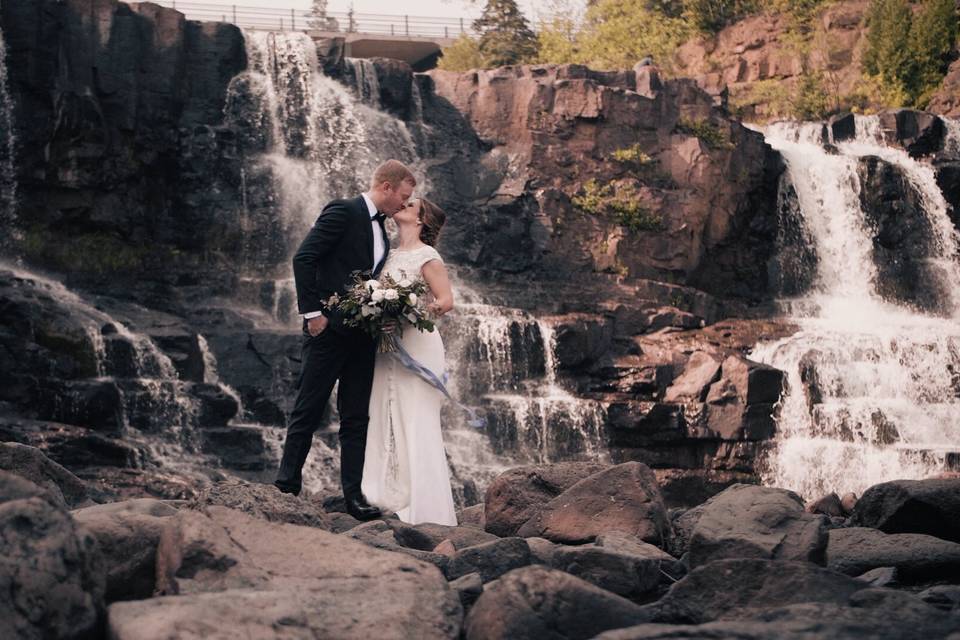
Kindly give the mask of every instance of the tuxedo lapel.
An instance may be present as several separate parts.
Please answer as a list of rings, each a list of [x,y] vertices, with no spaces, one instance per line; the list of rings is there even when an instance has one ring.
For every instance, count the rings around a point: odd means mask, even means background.
[[[390,243],[384,225],[377,225],[381,227],[380,231],[382,235],[384,248],[384,253],[381,262],[375,266],[374,273],[377,277],[385,264],[390,251]]]
[[[357,205],[362,214],[365,243],[365,262],[369,264],[369,269],[373,270],[376,265],[374,265],[373,248],[373,235],[372,226],[368,209],[365,200],[362,195],[356,199]]]

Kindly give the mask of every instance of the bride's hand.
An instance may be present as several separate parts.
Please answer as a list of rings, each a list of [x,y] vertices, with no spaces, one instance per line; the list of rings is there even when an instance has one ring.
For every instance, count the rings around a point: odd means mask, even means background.
[[[427,310],[430,315],[437,318],[441,317],[443,314],[443,310],[441,306],[436,302],[432,302],[427,306]]]

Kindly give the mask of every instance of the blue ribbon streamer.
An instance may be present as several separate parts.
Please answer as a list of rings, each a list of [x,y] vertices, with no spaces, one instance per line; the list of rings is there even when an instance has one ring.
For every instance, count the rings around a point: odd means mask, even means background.
[[[453,404],[468,414],[469,418],[466,424],[476,428],[482,428],[486,426],[486,420],[478,415],[474,409],[459,402],[452,397],[446,387],[449,376],[447,371],[440,378],[432,371],[414,359],[403,347],[400,342],[396,341],[396,351],[390,352],[404,367],[417,375],[426,382],[443,393]]]

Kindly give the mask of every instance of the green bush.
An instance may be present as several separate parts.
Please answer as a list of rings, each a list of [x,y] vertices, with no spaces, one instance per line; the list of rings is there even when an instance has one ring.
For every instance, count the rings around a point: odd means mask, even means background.
[[[760,11],[761,5],[757,0],[684,0],[684,16],[692,27],[699,30],[709,32],[717,32],[727,25],[745,16]]]
[[[480,51],[478,40],[466,34],[462,34],[452,44],[442,50],[442,56],[438,62],[438,68],[450,71],[462,72],[474,69],[487,68]]]
[[[611,159],[621,163],[628,164],[638,169],[655,162],[649,155],[644,152],[640,144],[638,143],[629,147],[621,148],[614,151],[610,154]]]
[[[628,186],[616,187],[612,184],[600,185],[594,178],[584,183],[581,193],[572,198],[573,204],[581,210],[592,215],[608,218],[631,232],[662,230],[662,218],[642,205],[635,188]]]
[[[697,137],[711,149],[728,149],[733,147],[727,132],[723,130],[718,126],[707,119],[694,119],[681,117],[677,124],[676,129],[681,132]]]

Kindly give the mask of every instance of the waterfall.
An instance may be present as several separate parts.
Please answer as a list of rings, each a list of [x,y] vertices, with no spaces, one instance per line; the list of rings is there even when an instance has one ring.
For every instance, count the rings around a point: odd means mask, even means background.
[[[0,27],[0,234],[0,255],[11,255],[19,233],[17,218],[17,185],[15,169],[16,142],[14,114],[14,104],[9,91],[9,81],[6,57],[6,45],[2,29]]]
[[[855,138],[826,147],[823,123],[778,123],[765,129],[766,141],[783,155],[788,169],[785,178],[797,193],[799,221],[811,243],[817,272],[809,289],[798,297],[781,301],[790,321],[800,330],[788,338],[757,345],[749,357],[786,371],[789,391],[783,399],[773,448],[763,466],[763,482],[797,491],[809,499],[831,491],[861,491],[875,483],[900,478],[923,478],[944,470],[950,454],[960,450],[960,331],[957,295],[960,290],[957,234],[949,220],[946,202],[936,184],[932,167],[883,142],[877,117],[857,117]],[[868,221],[870,211],[864,209],[858,165],[870,155],[895,166],[918,197],[929,232],[925,240],[930,253],[924,265],[940,281],[943,297],[936,312],[918,310],[916,306],[881,295],[876,259],[875,228]]]
[[[406,122],[368,106],[341,83],[322,73],[314,41],[304,33],[244,32],[249,68],[230,81],[225,108],[225,121],[244,133],[246,147],[255,150],[244,170],[244,211],[240,212],[241,223],[253,242],[244,278],[244,300],[259,305],[285,326],[299,321],[291,285],[290,257],[328,200],[360,194],[376,166],[390,157],[408,164],[417,176],[419,190],[430,190]],[[366,87],[376,86],[376,70],[368,59],[354,65],[364,70]],[[266,183],[262,193],[257,194],[252,184]]]
[[[379,80],[376,68],[372,61],[368,59],[346,57],[345,62],[351,67],[355,80],[355,87],[358,93],[358,96],[363,103],[375,107],[379,105],[380,97],[380,91]]]

